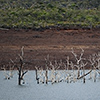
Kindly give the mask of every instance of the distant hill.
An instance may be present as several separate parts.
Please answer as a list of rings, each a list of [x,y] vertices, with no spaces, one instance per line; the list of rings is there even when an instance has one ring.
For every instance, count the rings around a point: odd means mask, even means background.
[[[43,4],[41,3],[48,4],[49,3],[54,4],[58,6],[67,7],[65,8],[70,8],[85,9],[91,9],[95,8],[99,9],[100,7],[100,0],[0,0],[0,8],[5,7],[21,7],[28,8],[32,6],[37,3],[38,4]]]
[[[46,28],[55,27],[72,28],[95,28],[100,27],[100,0],[0,0],[0,27],[3,28],[3,27],[10,28]]]

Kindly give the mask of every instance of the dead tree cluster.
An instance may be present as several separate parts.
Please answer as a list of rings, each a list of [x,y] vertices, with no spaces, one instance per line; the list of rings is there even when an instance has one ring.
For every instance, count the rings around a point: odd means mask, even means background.
[[[100,74],[100,53],[96,54],[92,54],[92,55],[88,57],[90,58],[84,58],[84,51],[81,47],[81,51],[79,55],[76,53],[75,52],[73,48],[71,50],[71,54],[72,52],[74,59],[75,57],[75,61],[74,62],[70,60],[69,56],[67,56],[66,61],[67,62],[63,62],[61,59],[58,63],[56,60],[53,62],[50,61],[49,54],[45,60],[45,68],[44,66],[42,67],[37,66],[34,68],[36,68],[35,72],[36,70],[36,76],[37,84],[43,83],[47,84],[51,82],[52,84],[61,82],[65,82],[69,83],[78,81],[79,80],[83,80],[83,84],[84,83],[86,82],[86,78],[88,75],[88,80],[92,79],[95,83],[96,81],[96,79],[99,78]],[[86,70],[87,66],[90,66],[90,69]],[[63,69],[65,70],[60,70],[61,67],[65,68]],[[43,69],[44,68],[46,69]]]
[[[18,74],[18,85],[21,85],[23,83],[24,85],[25,81],[24,78],[25,74],[29,71],[26,69],[25,70],[24,64],[25,66],[24,57],[24,47],[22,47],[21,50],[21,54],[18,54],[18,57],[14,60],[10,59],[10,61],[8,65],[3,65],[2,68],[4,71],[5,80],[6,79],[11,79],[12,78],[14,74],[14,70],[16,70],[17,68]],[[9,68],[7,71],[7,66]]]
[[[36,78],[37,84],[43,83],[44,84],[52,83],[52,84],[61,82],[65,82],[69,83],[74,82],[74,83],[78,81],[78,80],[82,80],[84,84],[86,81],[88,76],[88,80],[93,80],[95,83],[98,78],[100,79],[100,53],[93,54],[88,57],[89,58],[84,58],[84,51],[81,47],[80,50],[82,51],[78,55],[72,47],[71,52],[73,56],[74,60],[73,62],[68,55],[66,58],[66,60],[64,63],[62,60],[58,61],[57,60],[53,61],[50,61],[50,58],[48,54],[46,58],[45,59],[45,65],[41,67],[39,66],[35,66]],[[28,72],[27,68],[25,69],[24,52],[24,47],[22,47],[21,50],[21,52],[15,60],[10,59],[10,61],[8,65],[3,65],[2,68],[4,71],[5,80],[6,79],[10,79],[12,78],[14,74],[14,70],[17,69],[18,73],[18,85],[24,84],[25,83],[25,79],[24,77],[27,72]],[[86,70],[86,69],[88,65],[90,69]],[[9,67],[9,70],[7,70],[7,67]],[[62,68],[63,68],[63,70],[59,70]]]

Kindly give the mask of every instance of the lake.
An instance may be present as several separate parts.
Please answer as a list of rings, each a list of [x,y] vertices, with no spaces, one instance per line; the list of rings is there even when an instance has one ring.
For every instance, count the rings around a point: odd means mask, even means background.
[[[25,76],[25,84],[21,85],[23,86],[18,86],[18,75],[17,71],[14,71],[14,77],[9,80],[5,80],[4,77],[4,72],[2,71],[0,71],[0,100],[100,100],[100,82],[99,78],[96,82],[93,82],[93,80],[86,80],[86,82],[85,84],[80,80],[74,83],[72,82],[73,83],[62,82],[53,84],[53,86],[50,82],[48,85],[44,84],[37,84],[36,80],[35,79],[35,71],[29,71]]]

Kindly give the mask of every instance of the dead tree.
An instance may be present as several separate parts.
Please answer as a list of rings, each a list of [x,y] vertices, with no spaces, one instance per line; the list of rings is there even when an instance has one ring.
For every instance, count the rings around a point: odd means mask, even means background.
[[[51,75],[50,79],[52,83],[53,84],[57,82],[58,82],[62,81],[60,79],[60,73],[57,72],[57,71],[60,67],[61,66],[55,59],[54,65],[51,61],[50,63],[51,71]],[[57,78],[59,79],[56,79]]]
[[[22,83],[21,81],[23,80],[23,84],[25,83],[24,79],[24,75],[28,72],[28,70],[24,70],[24,63],[25,65],[23,57],[24,55],[24,50],[23,52],[24,47],[22,47],[21,50],[21,54],[19,54],[19,56],[20,62],[19,60],[20,65],[18,67],[17,65],[18,75],[18,85],[21,85]]]
[[[4,72],[5,79],[10,79],[9,73],[7,73],[6,66],[4,64],[3,67],[0,68],[5,71]]]
[[[74,65],[72,61],[70,64],[70,66],[72,70],[72,74],[73,80],[71,81],[76,82],[77,81],[77,77],[76,73],[74,69]]]
[[[45,79],[47,85],[48,83],[48,72],[49,60],[49,56],[48,54],[46,59],[45,57],[45,63],[46,61],[45,66]]]
[[[87,65],[87,61],[85,64],[82,60],[81,62],[81,67],[83,70],[83,75],[81,77],[83,76],[83,82],[84,84],[86,79],[85,78],[86,75],[89,75],[87,74],[85,75],[85,66]]]
[[[44,68],[40,67],[35,66],[35,72],[36,76],[35,74],[36,78],[35,76],[37,83],[38,85],[40,82],[44,83],[43,78],[42,78],[44,75],[43,69]]]
[[[96,82],[96,78],[97,74],[96,70],[99,69],[99,62],[100,64],[99,60],[100,58],[98,58],[97,54],[93,54],[89,57],[89,61],[90,61],[93,72],[93,75],[92,75],[94,82]]]
[[[16,65],[12,59],[10,59],[10,60],[12,64],[10,67],[10,76],[13,77],[13,71],[16,66]]]
[[[35,66],[36,78],[37,81],[38,79],[38,67]]]
[[[98,51],[96,60],[97,62],[97,71],[100,76],[100,51],[99,53]]]
[[[79,57],[78,56],[74,51],[72,47],[72,51],[71,51],[74,56],[76,60],[76,65],[73,65],[78,69],[78,73],[77,78],[80,77],[80,68],[81,70],[80,62],[85,58],[82,58],[84,53],[84,51],[81,47],[81,53]]]
[[[0,68],[4,70],[4,73],[5,79],[9,79],[13,78],[13,71],[15,66],[13,65],[9,62],[9,64],[7,65],[2,65],[4,66]],[[8,70],[8,71],[7,72],[7,70]]]
[[[67,56],[66,61],[66,63],[63,63],[63,64],[65,68],[64,72],[65,70],[65,74],[64,78],[65,76],[64,80],[68,82],[67,83],[71,82],[73,80],[70,80],[72,76],[72,74],[70,70],[71,68],[73,72],[74,71],[73,68],[73,63],[70,61],[69,56]]]

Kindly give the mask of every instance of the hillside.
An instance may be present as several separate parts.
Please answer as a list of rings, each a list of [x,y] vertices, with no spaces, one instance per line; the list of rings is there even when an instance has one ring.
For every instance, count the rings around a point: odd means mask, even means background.
[[[0,27],[3,28],[14,28],[37,29],[50,28],[54,27],[57,28],[57,27],[69,29],[86,28],[90,29],[93,28],[100,28],[100,0],[44,0],[46,1],[42,0],[0,0]]]
[[[0,8],[4,7],[8,8],[6,7],[21,7],[28,8],[36,4],[53,4],[57,6],[67,7],[68,8],[73,7],[71,8],[85,9],[90,9],[95,8],[99,9],[100,7],[100,0],[0,0]]]

